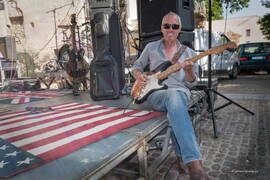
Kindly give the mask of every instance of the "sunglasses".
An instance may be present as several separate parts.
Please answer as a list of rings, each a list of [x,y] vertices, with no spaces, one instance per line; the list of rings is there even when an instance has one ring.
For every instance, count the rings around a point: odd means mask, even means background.
[[[174,31],[175,30],[179,29],[180,25],[178,24],[163,24],[163,28],[166,29],[170,29],[171,27]]]

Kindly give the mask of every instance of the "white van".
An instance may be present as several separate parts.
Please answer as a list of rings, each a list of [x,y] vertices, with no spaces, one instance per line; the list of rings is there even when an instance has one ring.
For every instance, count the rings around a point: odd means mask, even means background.
[[[216,55],[217,54],[212,54],[211,64],[212,74],[215,75],[222,75],[226,74],[232,79],[237,78],[237,77],[239,70],[239,62],[238,58],[234,58],[236,57],[236,53],[234,48],[230,49],[227,49],[220,54]],[[208,50],[208,30],[199,29],[195,29],[195,33],[194,48],[195,52],[198,54],[207,50]],[[230,42],[230,40],[226,35],[218,33],[212,33],[212,47],[219,46]],[[208,56],[206,56],[198,61],[202,75],[202,77],[207,77],[208,75]]]

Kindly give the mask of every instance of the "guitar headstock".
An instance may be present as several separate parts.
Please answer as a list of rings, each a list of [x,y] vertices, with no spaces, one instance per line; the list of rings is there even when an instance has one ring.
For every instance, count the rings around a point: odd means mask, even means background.
[[[208,50],[211,54],[219,54],[225,50],[229,48],[235,48],[237,46],[235,42],[232,42],[219,46],[214,47]]]

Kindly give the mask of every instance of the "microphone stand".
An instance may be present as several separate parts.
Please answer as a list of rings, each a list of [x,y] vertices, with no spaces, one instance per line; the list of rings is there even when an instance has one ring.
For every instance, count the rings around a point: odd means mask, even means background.
[[[58,7],[55,8],[46,12],[47,13],[53,12],[51,13],[53,13],[54,23],[55,32],[55,36],[56,50],[58,50],[58,46],[57,31],[56,16],[56,10],[61,9],[67,6],[72,5],[74,6],[74,2],[72,1],[71,3]]]

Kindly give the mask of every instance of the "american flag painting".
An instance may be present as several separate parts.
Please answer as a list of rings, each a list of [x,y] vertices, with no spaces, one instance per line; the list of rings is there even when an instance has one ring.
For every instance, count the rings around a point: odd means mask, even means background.
[[[2,113],[0,119],[0,178],[8,177],[51,161],[64,156],[84,146],[97,141],[106,137],[123,129],[160,115],[164,113],[158,112],[152,112],[139,110],[123,109],[105,106],[90,104],[68,103],[52,106],[51,106],[49,111],[36,114],[32,114],[28,111],[11,112],[7,113]]]
[[[39,91],[24,91],[8,92],[0,93],[0,103],[3,104],[22,104],[31,102],[38,101],[42,100],[46,98],[53,98],[61,96],[66,94],[70,94],[72,92],[69,90],[54,91],[52,90],[41,90]]]

